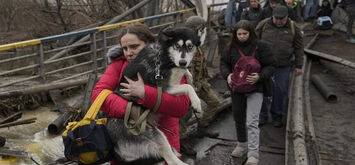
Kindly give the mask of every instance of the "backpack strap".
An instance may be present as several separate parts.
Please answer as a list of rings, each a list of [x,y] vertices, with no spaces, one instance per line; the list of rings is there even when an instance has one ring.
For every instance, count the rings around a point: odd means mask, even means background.
[[[157,112],[158,109],[161,103],[162,97],[162,86],[159,84],[157,88],[157,101],[154,107],[152,111],[151,110],[149,109],[145,110],[144,112],[140,114],[138,119],[136,121],[132,120],[129,119],[131,112],[132,105],[133,103],[129,101],[126,107],[126,110],[124,118],[124,123],[125,127],[129,130],[130,133],[134,135],[138,135],[145,132],[147,124],[147,118],[150,112],[151,113],[153,110],[153,112]],[[140,106],[139,109],[140,112],[142,110]]]
[[[101,107],[101,106],[107,97],[108,95],[112,93],[112,91],[107,89],[103,89],[97,97],[93,103],[84,117],[84,119],[94,120],[96,117],[98,112]]]
[[[258,46],[256,46],[254,50],[251,54],[251,56],[255,57],[256,52],[258,48]],[[238,47],[238,51],[241,56],[247,56],[241,51]]]
[[[290,21],[291,31],[294,38],[295,36],[295,22],[293,20],[289,19]]]

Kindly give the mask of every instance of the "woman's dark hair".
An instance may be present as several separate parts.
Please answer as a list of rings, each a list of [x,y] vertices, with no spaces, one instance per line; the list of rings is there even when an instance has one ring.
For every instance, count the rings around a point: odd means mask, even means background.
[[[126,34],[131,33],[129,34],[134,34],[142,41],[143,41],[148,44],[151,43],[155,42],[156,39],[153,33],[149,30],[148,26],[145,25],[140,23],[135,24],[129,25],[121,29],[118,33],[118,41],[121,42],[121,38]]]
[[[234,27],[233,31],[232,29],[232,34],[227,45],[228,54],[230,54],[232,47],[237,45],[241,43],[238,38],[236,33],[238,29],[242,29],[248,31],[249,33],[249,37],[247,41],[244,42],[254,45],[258,44],[257,43],[257,38],[254,27],[250,21],[246,20],[240,20]]]

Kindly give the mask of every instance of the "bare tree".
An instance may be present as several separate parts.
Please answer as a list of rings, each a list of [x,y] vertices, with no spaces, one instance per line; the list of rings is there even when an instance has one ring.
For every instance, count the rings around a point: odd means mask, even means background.
[[[9,32],[11,28],[11,26],[13,22],[18,10],[20,9],[20,5],[16,4],[19,2],[15,0],[0,0],[0,18],[2,19],[6,26],[6,31]]]

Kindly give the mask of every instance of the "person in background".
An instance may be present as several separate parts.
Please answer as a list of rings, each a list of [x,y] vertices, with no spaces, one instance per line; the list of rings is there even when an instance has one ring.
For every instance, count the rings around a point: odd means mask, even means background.
[[[241,17],[242,20],[249,20],[255,28],[258,23],[258,18],[260,14],[262,9],[261,8],[260,3],[259,5],[259,0],[249,0],[250,6],[243,11]]]
[[[195,135],[199,138],[206,137],[214,138],[218,137],[219,133],[208,129],[207,127],[211,122],[215,120],[216,116],[219,112],[217,107],[219,106],[220,102],[217,96],[211,87],[208,81],[210,77],[209,76],[207,68],[207,63],[205,55],[201,47],[198,47],[197,52],[196,52],[190,65],[188,68],[191,73],[193,77],[193,84],[198,95],[207,105],[207,107],[203,109],[203,114],[198,123],[197,134]],[[184,26],[194,29],[199,36],[200,37],[201,45],[203,45],[207,33],[206,28],[207,30],[206,21],[202,17],[198,16],[190,16],[186,21]],[[191,118],[192,114],[192,110],[189,110],[187,114],[182,118],[180,119],[181,133],[182,139],[186,138],[187,126],[187,121]],[[182,143],[181,148],[183,152],[189,155],[195,155],[196,153],[191,146],[188,145],[188,143]]]
[[[282,5],[282,2],[284,1],[278,0],[269,0],[269,5],[264,7],[261,12],[258,19],[258,23],[263,20],[267,18],[272,17],[273,10],[278,6]],[[294,13],[290,7],[287,7],[288,13],[288,18],[293,19],[291,20],[296,20],[296,17]]]
[[[297,22],[301,22],[302,20],[302,8],[301,3],[297,0],[285,0],[286,5],[290,8],[291,8],[295,16],[295,21]]]
[[[323,0],[322,3],[322,4],[319,8],[317,12],[317,17],[321,17],[326,16],[331,17],[331,15],[332,11],[331,6],[328,0]]]
[[[119,45],[110,49],[108,53],[109,58],[112,60],[102,76],[95,86],[92,93],[92,100],[94,101],[99,94],[103,89],[107,89],[113,91],[120,86],[125,87],[120,91],[129,96],[134,96],[138,98],[137,103],[143,107],[153,109],[157,101],[157,89],[151,86],[145,85],[139,74],[138,75],[138,81],[131,80],[126,83],[120,83],[123,71],[130,61],[134,59],[143,48],[148,44],[155,42],[155,37],[150,31],[148,27],[142,24],[133,24],[121,29],[118,35]],[[163,92],[160,106],[159,106],[158,111],[161,115],[158,121],[159,127],[165,129],[160,129],[166,136],[171,146],[180,152],[179,120],[179,118],[185,115],[188,109],[190,101],[187,95],[179,95],[175,96]],[[126,107],[128,102],[123,98],[113,93],[108,96],[100,109],[111,118],[124,118]],[[118,164],[117,160],[113,160],[111,164]],[[185,83],[186,79],[182,78],[181,83]]]
[[[246,152],[248,158],[246,164],[249,165],[257,165],[259,160],[259,135],[260,131],[258,125],[259,115],[263,98],[263,91],[264,93],[263,85],[274,73],[276,64],[276,60],[272,54],[272,52],[266,43],[257,40],[253,25],[248,20],[241,20],[236,25],[233,31],[225,52],[221,55],[220,72],[222,76],[227,82],[231,90],[233,118],[234,117],[237,134],[237,140],[238,142],[236,147],[231,154],[234,157],[242,157]],[[249,74],[246,79],[250,84],[255,84],[256,88],[254,91],[246,93],[237,92],[232,90],[232,75],[234,71],[234,66],[242,56],[254,56],[261,65],[261,71],[252,73]]]
[[[227,30],[232,31],[236,23],[241,19],[241,15],[244,9],[245,10],[249,5],[249,4],[247,0],[229,0],[229,1],[227,5],[225,17],[225,26]]]
[[[345,6],[347,14],[348,14],[348,18],[347,31],[347,41],[351,43],[355,43],[355,38],[352,28],[353,30],[353,26],[355,17],[355,0],[342,0],[341,4]]]
[[[315,18],[318,6],[319,6],[319,0],[306,0],[306,3],[304,9],[303,17],[305,21],[311,21]]]
[[[273,121],[273,125],[276,127],[282,127],[282,118],[284,114],[284,106],[288,96],[288,92],[290,79],[291,70],[293,69],[295,76],[302,74],[303,55],[303,38],[300,30],[295,24],[292,20],[288,19],[288,9],[284,6],[279,6],[274,9],[272,17],[266,19],[259,23],[256,29],[256,33],[259,38],[269,44],[272,49],[271,49],[277,60],[277,68],[274,77],[274,84],[271,108],[271,112]],[[267,109],[262,109],[260,115],[261,120],[267,121],[268,115]],[[295,61],[292,61],[293,57],[295,57]]]

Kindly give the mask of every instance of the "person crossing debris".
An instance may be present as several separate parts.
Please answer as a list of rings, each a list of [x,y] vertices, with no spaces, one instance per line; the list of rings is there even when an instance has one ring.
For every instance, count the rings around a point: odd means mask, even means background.
[[[200,138],[204,136],[214,138],[219,136],[219,133],[207,129],[207,127],[215,118],[215,117],[219,112],[218,107],[220,103],[219,99],[215,93],[212,89],[210,83],[209,85],[208,79],[210,79],[206,65],[207,63],[204,52],[201,47],[198,47],[198,50],[194,56],[193,60],[188,69],[193,76],[193,84],[198,95],[208,106],[203,110],[204,112],[198,123],[198,127],[196,136]],[[201,44],[202,46],[206,37],[206,21],[202,17],[198,16],[191,16],[186,20],[185,25],[186,26],[193,29],[197,31],[197,32],[200,37]],[[187,137],[187,122],[192,115],[192,111],[189,111],[187,115],[180,121],[181,129],[181,138],[183,139]],[[183,153],[185,151],[192,155],[196,154],[191,147],[182,145],[181,148]]]

